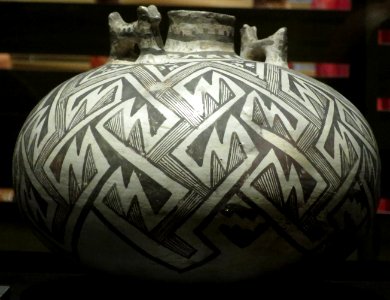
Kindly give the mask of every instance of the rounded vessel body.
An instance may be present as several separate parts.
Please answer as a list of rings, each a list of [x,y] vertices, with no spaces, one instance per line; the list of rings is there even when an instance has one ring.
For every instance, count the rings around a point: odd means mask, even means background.
[[[380,164],[375,139],[367,122],[358,110],[338,92],[314,79],[277,65],[247,60],[236,55],[226,41],[231,39],[230,25],[220,21],[213,32],[194,33],[188,27],[173,26],[166,45],[166,52],[144,60],[132,62],[115,59],[103,66],[77,76],[55,88],[37,105],[24,124],[17,142],[14,158],[14,182],[20,208],[42,237],[55,247],[75,255],[84,263],[110,272],[138,276],[143,278],[185,281],[237,280],[256,276],[298,262],[306,256],[344,256],[354,250],[369,232],[376,206]],[[218,35],[209,52],[204,42],[187,44],[186,34]]]

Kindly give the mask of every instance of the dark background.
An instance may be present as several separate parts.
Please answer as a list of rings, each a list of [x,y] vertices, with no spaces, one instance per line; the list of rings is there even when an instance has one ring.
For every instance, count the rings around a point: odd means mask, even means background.
[[[149,283],[132,280],[134,284],[128,287],[121,278],[99,276],[52,254],[35,238],[19,215],[16,203],[0,203],[0,285],[11,285],[13,293],[8,293],[8,299],[61,299],[79,297],[100,299],[123,298],[134,294],[129,289],[143,293],[148,297],[177,297],[189,294],[203,298],[207,290],[215,296],[257,297],[268,295],[265,299],[296,297],[303,299],[353,298],[358,299],[390,299],[390,236],[389,232],[390,216],[378,214],[374,242],[377,260],[356,264],[354,259],[335,265],[323,266],[316,271],[311,268],[281,274],[272,280],[261,278],[254,282],[231,285],[198,286]],[[196,10],[206,10],[236,15],[236,45],[239,46],[239,30],[243,24],[257,25],[259,38],[267,37],[281,27],[287,27],[289,41],[288,56],[290,61],[345,63],[350,65],[350,76],[346,78],[318,78],[333,87],[357,106],[370,123],[378,142],[382,162],[381,197],[390,199],[390,185],[388,172],[390,168],[390,112],[376,111],[376,99],[380,97],[390,98],[390,46],[378,46],[378,30],[390,28],[390,1],[353,1],[352,11],[279,10],[271,9],[226,9],[196,8]],[[109,41],[107,17],[110,12],[118,10],[127,22],[136,20],[136,6],[107,4],[65,4],[0,2],[0,52],[21,53],[79,55],[109,55]],[[24,70],[0,70],[0,187],[12,187],[12,155],[18,133],[27,115],[42,97],[57,85],[77,74],[77,72]],[[164,38],[168,27],[166,13],[178,7],[159,7],[163,20],[160,26]]]

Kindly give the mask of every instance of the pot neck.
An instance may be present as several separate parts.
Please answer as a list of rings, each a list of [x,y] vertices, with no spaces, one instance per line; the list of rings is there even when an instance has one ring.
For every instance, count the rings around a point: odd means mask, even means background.
[[[203,52],[213,52],[234,55],[234,27],[235,17],[228,15],[210,12],[178,10],[180,11],[170,11],[168,15],[170,23],[167,39],[165,46],[165,51],[169,53],[192,54]]]

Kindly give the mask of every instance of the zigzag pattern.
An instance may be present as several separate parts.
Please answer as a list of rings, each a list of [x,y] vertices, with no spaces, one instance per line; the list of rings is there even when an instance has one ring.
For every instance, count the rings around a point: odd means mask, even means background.
[[[366,121],[344,98],[327,90],[311,79],[274,66],[223,57],[219,60],[208,59],[202,62],[193,57],[186,61],[164,65],[110,64],[75,77],[54,90],[38,105],[25,124],[17,144],[15,162],[19,171],[17,189],[23,210],[27,211],[32,221],[46,235],[50,235],[56,244],[68,250],[78,251],[80,236],[91,218],[98,220],[120,240],[146,257],[174,270],[183,271],[199,266],[228,251],[243,251],[260,242],[263,235],[275,235],[297,251],[316,251],[333,234],[346,229],[358,232],[370,215],[377,190],[379,160],[374,137]],[[327,226],[317,220],[331,220]]]

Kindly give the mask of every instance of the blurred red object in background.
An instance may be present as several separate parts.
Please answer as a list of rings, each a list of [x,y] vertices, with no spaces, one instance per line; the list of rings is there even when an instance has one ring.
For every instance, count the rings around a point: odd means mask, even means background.
[[[390,214],[390,199],[385,198],[381,198],[379,202],[379,203],[377,211],[378,213],[389,214]]]
[[[333,63],[316,63],[316,75],[317,77],[326,78],[348,78],[350,74],[350,68],[349,64]]]
[[[390,45],[390,29],[382,29],[378,30],[378,44],[381,45]]]
[[[351,0],[313,0],[311,5],[312,9],[316,9],[335,10],[350,10],[352,6],[351,4]]]
[[[95,68],[105,64],[107,62],[108,58],[107,56],[92,56],[90,62],[92,68]]]
[[[390,111],[390,98],[377,98],[377,111]]]

